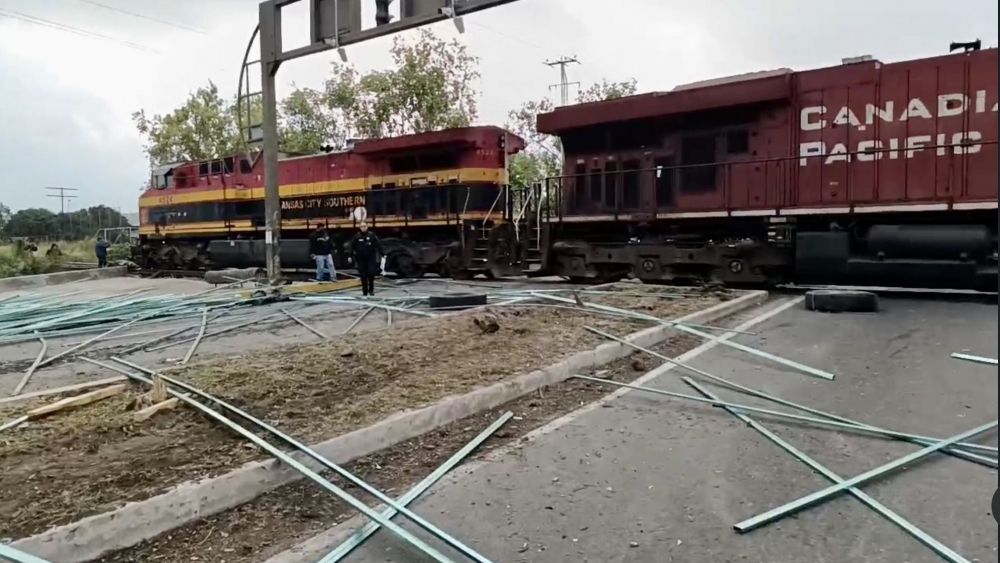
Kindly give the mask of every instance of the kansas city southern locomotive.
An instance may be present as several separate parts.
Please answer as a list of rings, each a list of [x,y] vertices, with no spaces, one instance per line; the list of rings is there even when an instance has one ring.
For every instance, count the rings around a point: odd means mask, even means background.
[[[360,142],[345,152],[282,159],[280,166],[283,265],[307,268],[306,235],[322,223],[340,243],[350,238],[353,207],[365,206],[371,224],[385,242],[391,270],[408,277],[431,271],[454,276],[532,273],[595,281],[631,276],[650,282],[672,283],[711,280],[740,285],[796,282],[990,288],[997,285],[997,49],[884,64],[869,57],[846,59],[840,65],[799,72],[784,69],[727,77],[613,100],[562,107],[538,117],[538,131],[559,136],[565,153],[562,174],[523,191],[507,187],[506,159],[524,147],[522,139],[495,127],[478,127]],[[140,199],[142,252],[148,263],[168,268],[263,264],[263,192],[261,164],[230,158],[208,162],[180,164],[155,171],[154,184]]]
[[[506,158],[524,148],[521,138],[497,127],[470,127],[377,140],[358,141],[347,151],[282,158],[279,164],[279,188],[282,212],[281,255],[283,267],[308,269],[312,264],[308,254],[308,235],[319,226],[327,227],[338,251],[333,258],[339,267],[349,266],[350,255],[347,245],[358,224],[351,211],[360,206],[367,210],[367,223],[380,234],[387,256],[387,268],[404,276],[416,276],[428,271],[455,276],[519,274],[524,257],[518,252],[507,185]],[[154,170],[152,187],[140,197],[140,234],[142,262],[148,267],[179,269],[259,266],[265,264],[263,160],[230,157],[204,162],[181,163]]]

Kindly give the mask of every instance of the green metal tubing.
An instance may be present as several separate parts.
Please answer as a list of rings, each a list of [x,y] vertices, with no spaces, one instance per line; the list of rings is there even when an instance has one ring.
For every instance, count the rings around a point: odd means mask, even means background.
[[[360,323],[366,316],[374,310],[375,306],[370,306],[360,315],[353,321],[351,325],[346,328],[341,334],[344,335],[351,331],[354,327]]]
[[[426,317],[436,317],[437,315],[431,313],[397,307],[380,303],[375,303],[370,301],[356,300],[341,300],[344,302],[366,303],[370,306],[388,310],[392,310],[414,315]],[[316,297],[291,297],[291,301],[306,301],[327,302],[342,301]]]
[[[961,433],[883,465],[809,495],[736,524],[734,528],[741,533],[745,533],[822,502],[848,488],[864,483],[903,466],[914,462],[956,442],[971,438],[997,427],[998,421],[991,422]]]
[[[204,336],[208,321],[208,316],[209,308],[204,308],[198,334],[196,336],[194,341],[182,360],[181,364],[187,364],[195,352],[202,339]]]
[[[856,487],[849,487],[846,491],[902,529],[946,560],[955,563],[970,563],[969,561],[893,511]],[[834,483],[842,483],[844,479],[832,471],[817,462],[751,418],[729,407],[722,407],[727,411],[754,429],[793,456]],[[683,381],[709,399],[718,400],[720,399],[688,377],[681,377]]]
[[[471,559],[480,563],[492,563],[488,559],[423,518],[397,502],[340,466],[322,456],[310,447],[241,409],[181,381],[113,356],[114,361],[154,376],[160,377],[163,381],[203,398],[253,423],[288,444],[312,458],[327,468],[334,471],[360,488],[401,513],[422,528],[450,545]]]
[[[384,518],[378,513],[355,497],[327,480],[303,464],[247,429],[184,393],[180,393],[168,387],[168,394],[204,413],[242,436],[350,505],[355,509],[392,531],[439,563],[454,563],[450,559],[420,539],[391,521]],[[81,359],[122,374],[151,386],[153,382],[148,378],[84,356]]]
[[[281,309],[281,312],[297,323],[311,332],[321,339],[326,339],[327,336],[310,325],[301,320],[301,319],[285,309]]]
[[[718,407],[730,407],[741,411],[752,412],[822,426],[838,428],[858,433],[872,434],[905,440],[909,435],[889,430],[855,425],[826,419],[797,415],[790,413],[724,401],[714,401],[701,397],[663,390],[575,374],[570,377],[616,386],[709,404]],[[994,468],[998,468],[998,460],[981,457],[981,463]],[[932,444],[938,444],[942,442],[932,440]]]
[[[442,477],[449,472],[491,436],[513,416],[513,412],[506,412],[498,419],[441,465],[433,472],[395,501],[400,505],[407,506],[421,495]],[[379,524],[370,521],[317,563],[336,563],[380,529]],[[399,512],[395,509],[390,507],[382,512],[382,516],[387,519],[391,519]]]
[[[973,355],[961,353],[952,353],[951,356],[953,358],[984,364],[996,366],[999,364],[997,359]]]
[[[23,389],[31,376],[41,363],[47,351],[47,341],[39,335],[38,338],[40,340],[41,346],[39,353],[33,363],[26,371],[10,395],[18,395]]]
[[[19,417],[1,425],[0,426],[0,431],[15,427],[28,420],[27,414],[23,416]]]
[[[51,563],[48,561],[6,545],[0,544],[0,558],[9,560],[15,563]]]
[[[741,392],[826,418],[880,432],[885,429],[844,417],[795,403],[731,381],[694,367],[669,357],[592,327],[583,327],[588,331],[621,343],[687,370],[691,372]],[[959,448],[997,453],[997,448],[975,444],[957,444],[953,447],[947,449],[946,453],[993,467],[997,467],[996,460],[961,451]],[[898,433],[902,436],[901,439],[923,445],[929,445],[941,440],[937,438],[917,435]]]
[[[281,312],[272,312],[254,318],[248,321],[227,327],[219,329],[215,331],[204,334],[203,338],[214,336],[227,332],[262,322],[267,319],[277,316]],[[172,347],[178,345],[194,341],[197,337],[193,337],[161,345],[156,347],[147,349],[148,352],[156,351]]]
[[[728,340],[716,340],[719,344],[740,350],[775,362],[795,369],[812,376],[828,380],[833,380],[835,376],[828,372],[821,370],[760,350]],[[607,310],[620,313],[631,314],[637,318],[641,318],[661,324],[707,339],[717,339],[714,335],[700,331],[682,323],[660,319],[649,315],[634,313],[618,308],[597,304],[584,302],[584,307]],[[575,303],[574,300],[555,296],[537,294],[542,298],[570,303]]]

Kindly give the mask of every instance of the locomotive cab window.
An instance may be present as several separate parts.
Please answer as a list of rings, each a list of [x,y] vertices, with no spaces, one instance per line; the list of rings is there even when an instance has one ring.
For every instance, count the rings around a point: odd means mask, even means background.
[[[727,153],[731,155],[740,154],[745,154],[749,152],[749,133],[746,129],[728,130],[726,140],[726,147]]]
[[[681,155],[683,168],[681,170],[681,191],[687,193],[700,193],[714,191],[716,174],[716,139],[714,135],[683,137],[681,145]]]

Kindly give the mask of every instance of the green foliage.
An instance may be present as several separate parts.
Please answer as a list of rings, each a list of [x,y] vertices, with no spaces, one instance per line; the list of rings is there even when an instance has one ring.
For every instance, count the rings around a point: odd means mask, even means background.
[[[114,209],[101,205],[62,214],[56,214],[46,209],[35,208],[23,209],[13,214],[0,232],[4,237],[28,237],[41,240],[50,240],[54,238],[77,239],[94,237],[100,228],[107,228],[128,226],[128,220]]]
[[[284,152],[316,153],[325,145],[340,149],[349,137],[378,138],[470,125],[477,116],[475,83],[479,76],[477,60],[460,42],[443,40],[424,28],[414,40],[395,39],[392,49],[393,68],[361,73],[349,65],[334,63],[323,91],[306,88],[296,89],[279,104],[279,145]],[[146,150],[152,165],[191,160],[201,160],[229,155],[241,149],[236,104],[221,97],[216,86],[211,82],[190,95],[184,104],[169,114],[149,117],[144,110],[133,113],[133,122],[146,140]],[[260,106],[249,108],[250,120],[259,124]]]
[[[294,153],[317,153],[323,145],[342,146],[344,141],[342,132],[338,129],[336,115],[326,104],[322,92],[307,88],[295,89],[281,104],[281,121],[279,129],[283,151]]]
[[[552,111],[555,107],[552,101],[546,98],[536,101],[528,101],[508,113],[507,128],[524,138],[526,142],[525,150],[511,159],[510,166],[511,184],[519,188],[542,182],[546,177],[558,175],[561,169],[563,157],[562,147],[558,138],[538,132],[536,127],[538,115]],[[578,103],[606,100],[634,94],[637,88],[637,83],[634,79],[629,81],[615,82],[603,80],[580,92],[577,98]]]
[[[331,76],[326,85],[326,100],[328,107],[339,113],[348,136],[378,138],[467,126],[475,120],[477,114],[475,82],[478,78],[478,59],[469,54],[465,46],[456,40],[445,41],[424,28],[414,42],[396,37],[392,49],[394,68],[361,74],[349,65],[334,63]]]
[[[2,233],[5,226],[10,219],[12,215],[10,208],[2,203],[0,203],[0,233]]]
[[[636,94],[637,88],[637,81],[634,79],[627,81],[615,82],[604,79],[600,82],[593,84],[585,90],[580,91],[577,97],[577,102],[581,103],[610,100]]]
[[[219,95],[217,86],[210,81],[207,87],[202,87],[191,93],[183,105],[168,114],[147,116],[144,109],[133,113],[132,118],[138,130],[148,140],[145,148],[153,165],[190,160],[202,160],[233,153],[239,140],[233,105]]]

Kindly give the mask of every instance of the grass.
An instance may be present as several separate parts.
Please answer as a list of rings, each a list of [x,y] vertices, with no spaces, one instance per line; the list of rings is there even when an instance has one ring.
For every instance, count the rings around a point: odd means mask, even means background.
[[[95,268],[97,263],[94,248],[94,240],[79,240],[75,241],[55,241],[37,244],[38,250],[31,253],[18,243],[0,244],[0,278],[47,273],[64,270],[67,263],[92,263]],[[130,248],[128,244],[114,244],[108,250],[108,259],[110,263],[130,258]],[[57,244],[62,253],[59,258],[51,259],[46,256],[47,251],[53,242]]]

